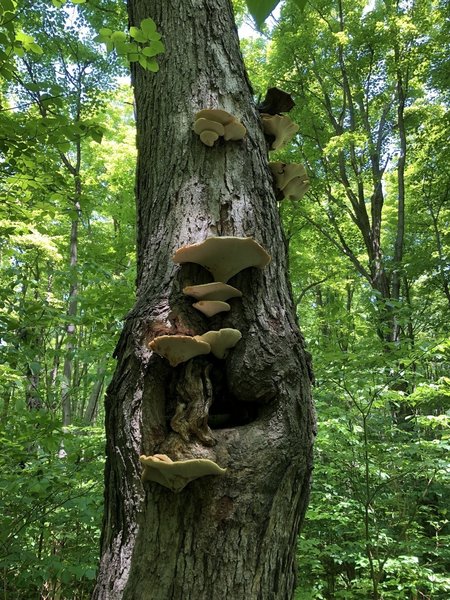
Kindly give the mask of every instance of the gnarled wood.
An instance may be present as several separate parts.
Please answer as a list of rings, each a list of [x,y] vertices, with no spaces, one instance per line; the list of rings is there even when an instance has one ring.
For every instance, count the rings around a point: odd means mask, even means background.
[[[138,290],[136,303],[128,318],[117,350],[118,366],[107,396],[107,453],[105,507],[100,571],[94,596],[95,600],[211,600],[224,597],[234,600],[288,600],[295,587],[296,537],[307,506],[314,424],[310,393],[310,373],[295,315],[287,274],[285,247],[260,123],[243,66],[229,0],[130,0],[129,5],[131,25],[149,16],[155,20],[167,49],[157,74],[134,70],[139,154],[137,178],[138,216]],[[263,270],[248,268],[229,280],[244,296],[230,299],[231,311],[207,318],[195,310],[182,291],[185,286],[210,282],[213,277],[199,265],[175,265],[171,257],[179,246],[201,241],[210,236],[252,236],[272,255],[272,262]],[[147,348],[150,340],[164,334],[196,335],[224,327],[238,328],[243,337],[224,361],[210,355],[194,358],[195,369],[182,364],[174,368]],[[140,483],[139,455],[167,454],[171,458],[209,458],[228,470],[225,475],[199,478],[177,494],[155,483]],[[220,141],[208,149],[192,131],[193,114],[207,107],[220,107],[235,115],[248,129],[245,140],[237,142]],[[188,425],[180,436],[171,426],[179,404],[190,405],[183,415]],[[201,432],[209,434],[201,415],[209,407],[213,446],[191,425],[198,416]],[[183,378],[189,376],[189,390],[180,390]]]

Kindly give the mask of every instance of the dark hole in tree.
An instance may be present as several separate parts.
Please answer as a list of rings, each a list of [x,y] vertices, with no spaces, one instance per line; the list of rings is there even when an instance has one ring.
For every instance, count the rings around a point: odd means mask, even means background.
[[[197,357],[192,359],[200,363],[211,364],[212,368],[209,372],[209,378],[211,382],[213,399],[209,410],[208,425],[212,430],[217,429],[241,426],[248,424],[258,419],[260,406],[255,403],[238,400],[229,390],[226,372],[225,361],[215,358],[211,353],[206,357]],[[177,386],[180,381],[181,372],[179,371],[170,380],[167,390],[166,401],[166,409],[165,413],[167,430],[171,430],[170,423],[175,413],[177,405],[180,399],[177,390]],[[180,370],[183,367],[180,365],[175,369]]]
[[[212,430],[217,429],[235,427],[248,424],[256,420],[259,415],[259,406],[255,403],[240,401],[229,391],[226,374],[225,361],[212,358],[213,366],[210,377],[213,389],[213,401],[209,411],[208,425]]]

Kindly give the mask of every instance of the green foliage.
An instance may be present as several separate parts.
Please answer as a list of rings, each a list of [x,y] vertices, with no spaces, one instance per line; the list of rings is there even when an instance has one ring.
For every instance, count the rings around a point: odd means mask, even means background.
[[[67,4],[67,0],[52,0],[52,4],[57,8],[60,8]],[[76,5],[77,4],[83,4],[88,0],[70,0],[71,3]]]
[[[73,2],[68,11],[53,9],[48,2],[21,2],[19,11],[16,2],[1,1],[0,64],[0,159],[3,165],[0,180],[0,429],[0,509],[3,517],[0,529],[0,557],[3,596],[25,600],[32,597],[89,598],[95,580],[103,485],[103,429],[94,426],[103,422],[102,397],[113,368],[112,354],[124,315],[133,302],[135,221],[133,191],[135,144],[130,91],[119,89],[115,77],[122,72],[119,65],[108,62],[91,41],[101,17],[86,3],[82,14]],[[67,388],[74,426],[61,428],[61,396]],[[78,262],[69,268],[69,244],[74,221],[77,225]],[[68,316],[68,307],[74,282],[77,288],[76,313]],[[69,381],[63,370],[68,360],[72,364]]]
[[[113,31],[108,28],[101,28],[95,41],[104,43],[108,52],[116,51],[117,55],[124,58],[130,63],[137,62],[145,69],[154,72],[159,71],[159,65],[154,57],[165,52],[164,44],[161,41],[161,35],[157,32],[155,23],[151,18],[147,18],[141,21],[140,27],[131,26],[129,31],[129,35],[121,31]]]
[[[58,416],[44,410],[32,411],[18,405],[11,410],[9,421],[0,426],[1,453],[0,458],[0,509],[2,516],[2,526],[0,530],[0,558],[2,589],[5,597],[21,599],[44,596],[49,593],[56,593],[63,598],[88,598],[95,577],[102,504],[103,456],[103,431],[99,428],[73,428],[63,431]]]
[[[0,5],[0,76],[8,81],[13,80],[15,73],[15,63],[16,57],[23,57],[28,53],[39,55],[43,53],[42,48],[36,42],[33,36],[29,35],[22,30],[17,22],[17,14],[18,6],[16,0],[1,0]]]
[[[273,34],[241,43],[254,89],[261,96],[271,84],[290,90],[298,104],[290,116],[302,126],[293,144],[269,158],[307,164],[312,189],[300,203],[285,202],[279,207],[288,240],[293,296],[315,365],[318,433],[313,491],[307,521],[299,542],[299,599],[447,599],[450,592],[448,468],[450,400],[449,365],[450,256],[448,134],[448,6],[443,2],[423,0],[394,7],[387,3],[319,1],[307,4],[286,0]],[[23,599],[40,597],[89,598],[95,575],[102,496],[103,433],[94,425],[103,423],[102,396],[114,366],[111,356],[127,310],[132,306],[135,274],[135,222],[133,188],[135,154],[134,127],[129,90],[118,88],[116,76],[124,74],[121,62],[139,62],[144,69],[158,70],[156,58],[165,50],[154,22],[147,18],[124,34],[124,3],[65,2],[0,0],[0,379],[0,563],[5,597]],[[382,263],[389,278],[399,268],[402,284],[398,298],[383,294],[365,274],[373,265],[361,227],[356,226],[350,192],[363,190],[362,203],[369,208],[375,188],[371,158],[376,149],[386,167],[380,182],[383,192],[381,227]],[[408,78],[404,115],[407,139],[405,237],[402,260],[394,264],[398,217],[398,74]],[[247,3],[260,28],[277,2]],[[68,386],[73,426],[61,428],[62,385]],[[77,264],[69,266],[70,237],[77,223]],[[93,38],[120,57],[116,62],[106,57]],[[74,283],[77,289],[75,314],[67,315]],[[356,109],[351,113],[344,89],[344,74]],[[63,364],[69,358],[73,372],[65,382]],[[235,0],[235,7],[242,18],[246,2]],[[398,337],[389,337],[394,323]]]
[[[288,239],[292,286],[300,320],[315,365],[318,433],[312,495],[305,528],[299,541],[299,599],[446,599],[450,593],[449,563],[449,432],[449,269],[448,193],[450,181],[448,165],[448,110],[442,52],[446,8],[438,2],[419,1],[392,11],[393,5],[341,2],[335,5],[322,1],[310,3],[302,15],[287,1],[270,39],[243,40],[242,46],[254,89],[260,96],[273,84],[292,93],[297,105],[289,116],[301,126],[295,142],[269,159],[305,163],[311,179],[311,190],[301,202],[283,202],[280,211]],[[379,222],[383,264],[389,286],[394,269],[402,271],[399,297],[379,289],[371,276],[373,265],[366,233],[374,234],[375,151],[385,169],[379,176],[384,198]],[[401,265],[395,265],[401,179],[398,163],[399,80],[408,82],[404,114],[406,138],[405,201],[405,233]],[[369,207],[366,226],[358,222],[363,207]],[[430,82],[430,65],[436,65],[434,81]],[[393,338],[392,326],[399,328]]]

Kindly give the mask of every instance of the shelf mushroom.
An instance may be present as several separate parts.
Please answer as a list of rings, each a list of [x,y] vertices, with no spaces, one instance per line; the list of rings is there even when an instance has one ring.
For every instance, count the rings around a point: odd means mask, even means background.
[[[270,262],[271,258],[264,248],[252,238],[246,238],[226,236],[222,237],[210,237],[202,242],[181,247],[175,252],[173,259],[175,263],[182,264],[191,262],[199,264],[211,272],[216,282],[226,282],[232,277],[244,269],[252,266],[262,268]]]
[[[202,300],[191,305],[208,317],[212,317],[221,312],[226,312],[230,311],[231,307],[228,303],[222,301],[212,300]]]
[[[176,335],[165,335],[154,338],[148,345],[153,351],[167,359],[172,367],[174,367],[181,363],[186,361],[196,356],[208,354],[211,349],[209,344],[203,340],[199,340],[192,336]]]
[[[269,149],[272,150],[277,150],[283,147],[292,139],[299,129],[299,126],[295,123],[287,116],[278,114],[272,115],[265,113],[261,113],[262,122],[264,134],[272,139]]]
[[[238,297],[242,297],[242,292],[241,292],[232,286],[221,282],[214,282],[212,283],[202,284],[184,287],[182,292],[186,295],[191,296],[199,300],[221,301],[224,302],[231,298]]]
[[[209,119],[199,118],[195,121],[193,129],[195,133],[199,135],[201,141],[207,146],[212,147],[214,143],[219,137],[224,135],[224,128],[221,124]]]
[[[193,129],[199,136],[201,141],[207,146],[212,147],[214,143],[220,136],[224,137],[225,141],[237,141],[243,139],[246,133],[246,129],[242,123],[235,117],[226,111],[219,109],[203,109],[196,114]]]
[[[229,311],[231,307],[226,301],[231,298],[243,296],[241,292],[235,288],[222,282],[212,282],[214,283],[202,284],[183,288],[183,293],[198,299],[192,306],[207,316],[213,316],[221,312]]]
[[[301,164],[288,164],[281,162],[272,162],[268,164],[274,178],[275,187],[280,190],[284,198],[294,200],[300,200],[309,188],[309,181],[305,167]]]
[[[233,348],[239,341],[242,337],[241,331],[231,328],[224,328],[217,331],[209,331],[200,336],[194,336],[199,340],[207,342],[210,345],[212,354],[220,359],[225,359],[229,349]]]
[[[140,455],[140,461],[143,466],[142,481],[153,481],[175,492],[181,491],[187,484],[196,479],[208,475],[222,475],[226,473],[226,469],[222,468],[214,462],[208,459],[194,459],[173,461],[166,455],[160,454],[156,454],[152,456]]]
[[[266,113],[272,115],[280,113],[289,112],[295,106],[295,102],[290,94],[276,87],[272,87],[267,90],[264,100],[257,106],[257,110],[261,113]]]

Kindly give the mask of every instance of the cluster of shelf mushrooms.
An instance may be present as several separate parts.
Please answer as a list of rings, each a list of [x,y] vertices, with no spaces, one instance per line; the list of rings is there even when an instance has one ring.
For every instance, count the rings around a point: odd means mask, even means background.
[[[229,312],[231,307],[227,300],[242,297],[242,293],[227,283],[229,279],[244,269],[251,267],[264,268],[272,258],[254,238],[230,237],[208,237],[202,242],[180,247],[172,257],[176,264],[195,263],[207,269],[215,280],[211,283],[187,286],[183,290],[184,294],[197,300],[191,306],[209,318],[221,312]],[[230,350],[238,343],[242,336],[238,329],[224,328],[208,331],[201,335],[164,335],[154,338],[148,345],[150,349],[167,360],[172,367],[176,367],[194,357],[211,353],[218,359],[224,359]],[[177,493],[191,481],[205,475],[223,474],[227,471],[209,459],[171,460],[166,454],[156,454],[152,456],[141,455],[140,460],[143,467],[142,481],[154,481]],[[263,130],[269,145],[269,150],[278,150],[288,143],[300,128],[288,117],[280,113],[289,111],[294,105],[291,96],[276,88],[271,88],[259,108]],[[235,117],[222,109],[203,109],[196,114],[193,129],[205,146],[212,147],[222,136],[225,141],[240,141],[246,136],[246,127]],[[269,164],[278,199],[300,200],[310,186],[304,165],[273,162]]]

